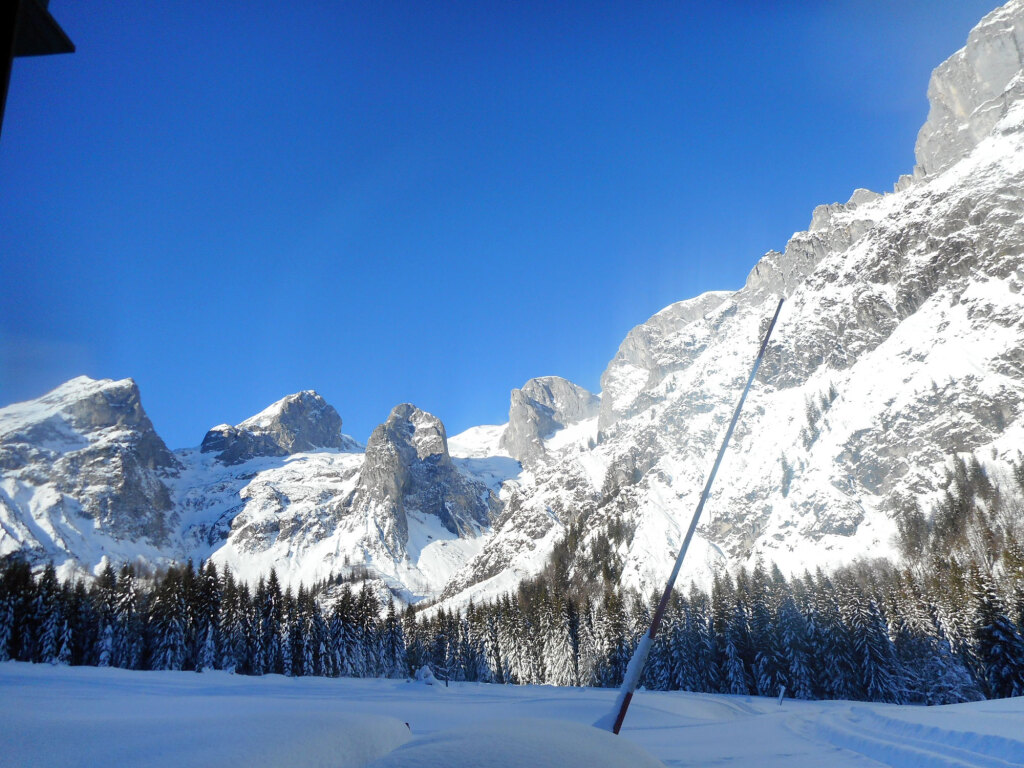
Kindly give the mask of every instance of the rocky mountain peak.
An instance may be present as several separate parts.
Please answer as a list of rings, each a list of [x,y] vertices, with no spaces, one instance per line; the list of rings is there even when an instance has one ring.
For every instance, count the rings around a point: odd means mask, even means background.
[[[21,496],[36,496],[32,512],[35,524],[0,526],[0,552],[20,548],[42,554],[62,550],[89,551],[95,535],[115,541],[166,543],[171,528],[172,501],[164,480],[177,473],[181,466],[156,432],[142,405],[138,387],[133,380],[95,380],[81,375],[39,398],[0,409],[0,467],[4,474],[4,493],[0,494],[0,513],[8,512]]]
[[[435,516],[448,531],[461,535],[467,527],[488,524],[494,501],[485,485],[468,480],[456,469],[448,452],[446,432],[440,419],[406,402],[395,407],[386,421],[375,429],[368,440],[358,485],[349,507],[367,507],[391,553],[403,552],[408,539],[408,513],[413,512]]]
[[[600,407],[600,397],[566,379],[555,376],[532,378],[520,389],[511,390],[509,423],[500,440],[500,447],[508,451],[509,455],[523,462],[544,454],[543,440],[561,428],[598,415]]]
[[[602,390],[599,427],[604,432],[621,418],[636,411],[636,397],[643,391],[652,389],[671,372],[685,367],[705,349],[710,337],[711,327],[703,321],[706,316],[722,309],[733,293],[725,291],[717,291],[703,294],[692,299],[678,302],[663,309],[629,332],[601,377]]]
[[[205,453],[216,452],[219,460],[226,464],[236,464],[258,456],[282,456],[324,448],[342,449],[348,445],[342,433],[342,420],[335,409],[313,390],[307,390],[282,398],[259,413],[235,426],[224,424],[212,428],[204,438],[200,450]]]
[[[0,409],[0,441],[9,452],[19,445],[41,447],[50,454],[57,455],[83,448],[91,442],[100,441],[122,444],[132,449],[142,466],[152,469],[175,469],[177,462],[155,430],[142,405],[138,387],[133,379],[113,380],[109,379],[95,380],[86,376],[80,376],[65,383],[38,399],[16,404]]]
[[[374,435],[378,435],[378,430],[413,450],[420,461],[433,456],[438,456],[440,461],[449,461],[446,430],[441,420],[409,403],[405,403],[394,407],[386,422],[375,430]]]
[[[421,463],[427,462],[436,467],[451,467],[451,460],[448,452],[446,432],[443,423],[436,417],[406,402],[393,408],[387,420],[373,431],[366,445],[366,460],[362,472],[367,481],[366,486],[393,497],[401,497],[408,490],[412,469]]]
[[[927,120],[918,135],[915,150],[917,162],[916,175],[925,176],[944,170],[962,159],[984,138],[989,135],[996,124],[1006,113],[1009,105],[1024,96],[1024,79],[1020,76],[1024,61],[1024,1],[1014,0],[988,14],[970,33],[967,44],[933,71],[928,89],[930,108]]]

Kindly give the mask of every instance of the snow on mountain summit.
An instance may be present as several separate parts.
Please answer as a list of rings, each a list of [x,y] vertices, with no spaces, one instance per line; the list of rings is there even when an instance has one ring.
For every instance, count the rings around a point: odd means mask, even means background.
[[[83,562],[95,562],[107,551],[129,558],[143,553],[154,557],[171,539],[176,516],[165,479],[178,471],[181,466],[157,434],[142,406],[138,388],[133,380],[95,380],[82,376],[67,382],[38,399],[0,408],[0,555],[23,549],[44,557],[72,552]]]
[[[352,450],[356,447],[353,440],[342,434],[342,420],[335,409],[313,390],[307,390],[285,397],[235,426],[224,424],[211,428],[202,442],[201,451],[217,453],[223,463],[236,464],[258,456],[281,456],[323,448]]]

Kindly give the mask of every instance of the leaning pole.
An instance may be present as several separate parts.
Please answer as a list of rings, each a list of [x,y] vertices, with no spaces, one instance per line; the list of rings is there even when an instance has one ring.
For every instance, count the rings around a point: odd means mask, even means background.
[[[746,399],[760,365],[783,304],[781,297],[765,334],[752,369],[735,410],[691,521],[667,584],[648,631],[641,639],[627,667],[622,685],[614,706],[610,712],[595,723],[596,727],[619,733],[634,692],[637,686],[654,638],[658,631],[671,596],[676,579],[710,493],[711,488]]]

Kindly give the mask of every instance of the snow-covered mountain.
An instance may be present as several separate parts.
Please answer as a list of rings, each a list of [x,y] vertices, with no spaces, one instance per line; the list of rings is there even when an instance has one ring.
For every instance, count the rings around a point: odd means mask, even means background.
[[[200,448],[171,453],[153,430],[133,381],[97,381],[81,376],[37,400],[0,408],[0,555],[19,550],[63,562],[65,569],[92,569],[105,558],[115,561],[139,559],[153,563],[209,558],[229,565],[242,579],[253,580],[275,568],[285,582],[313,582],[361,566],[410,599],[436,594],[479,547],[500,505],[493,489],[517,463],[482,461],[478,477],[470,459],[457,464],[449,454],[442,422],[409,404],[398,405],[363,447],[341,432],[342,418],[312,390],[288,396],[237,426],[221,425],[209,430]]]
[[[158,557],[171,542],[179,520],[167,479],[181,470],[181,464],[160,439],[142,408],[138,389],[132,381],[96,381],[79,376],[37,400],[0,408],[0,556],[21,549],[41,550],[49,554],[71,553],[83,563],[95,563],[105,552],[120,558]]]
[[[857,189],[848,202],[817,207],[807,231],[794,234],[783,252],[769,252],[757,263],[740,291],[710,293],[667,307],[629,333],[604,373],[595,447],[577,444],[532,464],[519,478],[485,547],[447,586],[444,596],[458,600],[491,594],[536,571],[570,522],[576,527],[575,568],[596,551],[616,561],[624,583],[648,592],[664,583],[761,339],[780,296],[786,303],[681,577],[706,581],[715,566],[764,557],[791,571],[892,552],[896,516],[914,503],[927,507],[942,486],[952,455],[971,451],[998,480],[1024,448],[1024,78],[1024,3],[1015,0],[990,14],[971,32],[967,45],[934,71],[928,93],[932,109],[917,141],[917,168],[885,195]]]
[[[512,391],[508,425],[480,426],[448,439],[441,420],[408,404],[398,405],[363,447],[343,434],[341,416],[314,391],[291,395],[237,426],[214,426],[196,449],[171,453],[155,433],[133,383],[76,379],[39,399],[0,409],[0,555],[22,549],[92,568],[103,558],[151,560],[213,557],[249,580],[275,567],[286,582],[313,581],[362,564],[409,598],[440,595],[457,602],[494,594],[539,571],[571,525],[574,568],[597,556],[611,561],[625,584],[648,592],[665,579],[769,319],[780,297],[787,300],[682,575],[705,581],[713,568],[762,556],[791,571],[891,551],[896,517],[913,503],[926,508],[942,488],[951,456],[972,452],[997,480],[1024,446],[1024,0],[1015,0],[990,14],[971,32],[967,45],[934,71],[928,93],[932,109],[917,141],[917,168],[885,195],[857,189],[849,201],[815,208],[809,228],[758,261],[741,290],[713,292],[671,305],[630,331],[602,376],[600,396],[558,377],[537,378]]]

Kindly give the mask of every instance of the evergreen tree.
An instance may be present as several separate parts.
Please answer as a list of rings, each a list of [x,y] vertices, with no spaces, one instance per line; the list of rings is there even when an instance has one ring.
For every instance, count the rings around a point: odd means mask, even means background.
[[[214,634],[214,628],[213,623],[208,623],[206,633],[200,651],[198,660],[196,666],[196,671],[201,672],[215,669],[218,655]]]
[[[718,689],[720,677],[719,669],[717,665],[718,649],[711,617],[712,611],[711,602],[707,594],[692,587],[688,602],[690,609],[686,619],[686,631],[692,639],[691,675],[690,690],[708,692],[713,692]]]
[[[358,639],[361,658],[360,677],[376,677],[381,675],[384,652],[381,636],[378,627],[381,608],[379,600],[368,582],[364,582],[360,590],[356,603],[356,618],[358,630]]]
[[[517,601],[511,595],[506,595],[501,598],[498,622],[498,633],[500,654],[504,662],[504,683],[521,683],[526,681],[525,671],[527,666],[524,662],[525,655],[524,651],[525,641],[522,620]]]
[[[599,647],[598,646],[598,623],[596,613],[598,609],[590,597],[585,597],[581,604],[580,612],[579,636],[580,640],[579,661],[579,679],[581,685],[592,686],[597,684]]]
[[[100,647],[98,657],[97,666],[102,667],[110,667],[113,659],[113,648],[114,644],[113,635],[114,635],[111,623],[108,621],[105,625],[102,633]]]
[[[812,671],[816,698],[847,699],[863,698],[860,692],[860,674],[854,659],[854,655],[849,633],[843,621],[835,587],[830,579],[819,570],[813,586],[812,618],[809,624],[809,635],[814,653],[814,659]]]
[[[10,651],[15,619],[14,614],[14,600],[9,596],[0,593],[0,662],[9,660],[11,657]]]
[[[167,572],[157,587],[154,596],[150,621],[154,649],[151,668],[158,670],[183,670],[186,660],[186,609],[181,574],[178,570],[172,567]]]
[[[0,637],[6,636],[6,648],[0,645],[0,656],[6,655],[5,659],[30,660],[31,648],[31,626],[33,622],[31,611],[35,590],[35,586],[30,567],[26,561],[18,556],[0,559],[0,628]]]
[[[544,604],[541,619],[541,630],[543,637],[543,664],[547,683],[558,686],[569,686],[577,683],[576,664],[571,636],[570,615],[566,603],[556,597]]]
[[[93,604],[97,613],[97,623],[102,629],[97,639],[96,658],[98,666],[105,667],[111,666],[115,663],[114,656],[115,635],[114,629],[117,619],[117,575],[111,562],[107,560],[97,578],[90,595]]]
[[[338,676],[350,676],[351,672],[346,656],[346,627],[342,618],[337,603],[328,624],[330,639],[329,652],[331,656],[331,664],[334,674]]]
[[[72,588],[66,582],[62,588],[62,601],[65,606],[65,618],[69,625],[70,635],[69,649],[70,655],[68,663],[72,665],[96,665],[100,637],[101,623],[96,601],[83,582],[78,580]]]
[[[259,602],[263,657],[262,673],[274,673],[285,674],[282,639],[286,635],[283,625],[283,597],[276,570],[272,568],[263,589],[262,597]]]
[[[70,665],[72,656],[72,630],[68,620],[63,618],[57,642],[58,649],[54,657],[50,662],[54,665],[58,665],[65,666]]]
[[[485,616],[485,643],[486,661],[491,682],[502,684],[506,683],[506,678],[504,661],[499,643],[498,626],[498,606],[488,607]]]
[[[857,697],[880,702],[904,703],[907,695],[902,667],[900,667],[894,646],[888,635],[887,627],[876,602],[854,584],[846,582],[841,589],[841,609],[850,632],[853,660],[859,673],[856,688]]]
[[[140,608],[140,598],[134,569],[126,563],[120,570],[116,581],[114,607],[112,657],[111,662],[113,666],[130,669],[142,669],[145,646],[143,612]]]
[[[384,643],[385,673],[388,678],[402,678],[407,676],[409,672],[407,664],[405,638],[402,624],[398,618],[394,601],[390,600],[388,610],[384,623]]]
[[[626,667],[632,654],[632,647],[629,640],[629,630],[622,597],[610,589],[605,589],[598,628],[599,668],[598,684],[602,687],[618,687],[622,682]]]
[[[281,633],[277,643],[279,650],[279,673],[287,677],[293,676],[292,639],[289,622],[284,621],[280,631]]]
[[[724,628],[721,692],[726,694],[747,695],[751,692],[751,686],[746,666],[743,660],[741,650],[746,633],[746,618],[742,603],[737,602],[733,610],[733,615]]]
[[[221,609],[218,616],[218,632],[221,639],[219,667],[227,672],[232,673],[244,668],[247,654],[245,626],[245,613],[242,595],[244,588],[240,589],[236,584],[230,571],[226,569],[223,575]]]
[[[670,690],[674,688],[673,681],[673,639],[676,634],[682,632],[679,623],[680,615],[677,603],[672,602],[667,609],[660,628],[654,639],[643,674],[643,684],[648,688],[654,690]]]
[[[334,675],[331,655],[328,650],[330,643],[330,634],[320,606],[317,602],[312,592],[310,592],[307,599],[307,625],[309,636],[306,644],[310,657],[311,669],[310,673],[319,676]]]
[[[52,563],[47,563],[38,581],[32,612],[34,620],[30,626],[34,631],[29,634],[35,642],[30,646],[33,652],[29,660],[37,662],[51,663],[55,660],[58,652],[58,633],[62,619],[58,602],[59,585],[57,581],[56,572]]]
[[[407,606],[402,618],[402,629],[405,641],[406,653],[406,661],[408,670],[413,673],[422,667],[427,660],[427,649],[422,637],[421,625],[417,622],[415,612],[412,606]]]
[[[975,607],[974,624],[975,653],[980,665],[981,681],[985,695],[991,698],[998,698],[1024,695],[1024,639],[1008,617],[1004,604],[991,578],[974,568],[971,575]]]
[[[195,639],[196,645],[193,655],[196,660],[195,667],[197,671],[215,668],[220,655],[218,646],[220,639],[218,631],[220,613],[223,599],[222,584],[213,561],[207,561],[200,568],[196,576],[194,595],[193,621],[196,629]]]
[[[813,698],[813,687],[810,656],[811,650],[808,640],[809,631],[805,618],[799,611],[791,594],[786,594],[779,605],[776,634],[785,660],[786,676],[784,682],[788,694],[794,698],[808,700]]]
[[[777,696],[788,681],[788,659],[782,637],[778,630],[776,585],[770,579],[762,563],[758,562],[752,575],[749,596],[750,604],[749,637],[754,652],[753,683],[758,694],[764,696]]]

